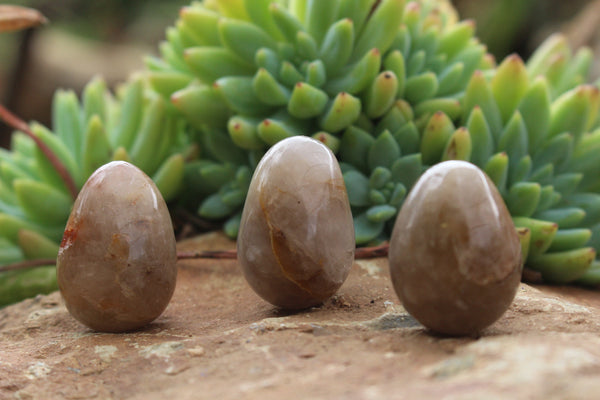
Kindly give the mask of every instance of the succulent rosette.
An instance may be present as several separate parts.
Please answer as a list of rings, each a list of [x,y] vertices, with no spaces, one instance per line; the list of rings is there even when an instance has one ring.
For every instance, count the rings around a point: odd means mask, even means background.
[[[63,165],[73,180],[75,188],[70,189],[49,160],[33,139],[22,132],[14,132],[10,150],[0,150],[0,266],[32,259],[55,259],[67,220],[74,201],[74,191],[79,189],[95,169],[112,160],[132,161],[154,180],[165,199],[170,200],[176,196],[183,182],[184,156],[187,141],[182,123],[169,109],[169,104],[146,88],[145,79],[136,76],[120,88],[115,97],[110,93],[101,79],[94,79],[85,88],[80,101],[73,91],[57,90],[53,102],[53,131],[35,122],[30,124],[30,131],[46,145]],[[22,271],[0,272],[0,306],[22,298],[57,289],[54,265]]]
[[[148,60],[153,89],[169,98],[195,131],[202,151],[200,159],[187,165],[187,205],[197,206],[201,217],[226,220],[225,231],[234,238],[252,169],[268,147],[287,136],[307,135],[320,139],[335,152],[342,168],[352,207],[357,244],[370,244],[389,239],[392,222],[414,182],[430,166],[446,159],[465,159],[485,170],[499,188],[520,232],[528,267],[540,271],[546,281],[569,282],[579,278],[592,283],[596,244],[596,205],[600,206],[593,153],[598,103],[597,87],[584,85],[591,60],[589,49],[572,55],[563,37],[551,37],[525,65],[517,56],[510,56],[497,68],[483,45],[474,37],[474,24],[470,21],[459,22],[455,11],[447,1],[417,1],[406,3],[402,0],[270,1],[199,1],[181,10],[180,17],[161,46],[161,58]]]
[[[278,0],[204,0],[185,6],[160,47],[160,56],[148,58],[144,76],[133,78],[112,96],[101,80],[92,80],[79,101],[73,92],[58,91],[54,101],[53,132],[36,123],[30,129],[55,153],[80,187],[95,167],[117,158],[131,161],[153,178],[166,199],[197,211],[201,217],[223,222],[226,234],[235,237],[254,168],[269,147],[289,136],[306,135],[319,139],[335,153],[341,167],[352,208],[356,241],[360,246],[388,240],[393,222],[410,188],[427,168],[444,160],[459,159],[472,162],[488,174],[503,196],[519,233],[527,267],[539,271],[546,282],[600,284],[600,263],[594,258],[600,247],[600,176],[598,111],[600,100],[597,84],[586,84],[592,54],[585,48],[574,54],[562,36],[551,36],[525,64],[518,56],[510,56],[497,65],[474,35],[475,25],[470,21],[461,21],[447,0]],[[29,258],[54,257],[73,200],[59,176],[34,142],[23,133],[15,133],[11,150],[0,152],[0,264],[4,264]],[[44,290],[35,283],[37,270],[0,274],[0,303]],[[47,268],[42,283],[54,272]],[[187,146],[196,143],[194,152]]]
[[[156,91],[168,97],[196,132],[201,149],[201,159],[187,165],[187,205],[202,200],[198,207],[200,216],[217,219],[228,218],[225,228],[234,237],[252,170],[268,147],[284,138],[295,135],[309,135],[323,141],[336,153],[341,163],[354,212],[357,241],[360,245],[388,236],[389,226],[408,189],[432,159],[422,159],[420,152],[420,132],[440,110],[451,120],[461,117],[460,99],[474,70],[491,68],[493,63],[482,45],[473,37],[474,25],[471,21],[457,22],[456,14],[448,2],[422,1],[405,4],[404,0],[366,1],[277,1],[204,1],[183,8],[175,26],[167,31],[167,41],[161,45],[161,59],[149,59],[150,79]]]

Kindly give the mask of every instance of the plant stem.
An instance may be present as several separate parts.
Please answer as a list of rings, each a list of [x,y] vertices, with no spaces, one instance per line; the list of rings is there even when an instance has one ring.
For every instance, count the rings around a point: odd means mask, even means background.
[[[0,118],[8,125],[17,130],[21,131],[31,138],[49,161],[60,176],[70,193],[73,199],[77,198],[78,190],[73,178],[63,163],[45,143],[29,129],[28,124],[23,121],[0,104]]]
[[[355,253],[355,259],[366,259],[382,257],[387,257],[389,249],[389,243],[386,242],[378,246],[370,247],[362,247],[356,248]]]
[[[237,259],[237,254],[236,250],[217,250],[215,251],[181,252],[177,253],[177,260],[196,259]],[[55,259],[35,259],[16,263],[0,266],[0,272],[32,268],[40,266],[57,264]],[[385,243],[380,246],[357,248],[355,252],[355,259],[364,259],[382,257],[388,256],[389,244]]]
[[[0,266],[0,272],[4,272],[17,270],[28,269],[43,266],[55,265],[56,261],[55,259],[34,259],[32,260],[28,260],[21,262]]]
[[[234,250],[224,250],[220,251],[219,250],[215,251],[211,251],[191,252],[177,252],[177,260],[186,259],[199,259],[203,258],[218,259],[237,259],[237,252]]]

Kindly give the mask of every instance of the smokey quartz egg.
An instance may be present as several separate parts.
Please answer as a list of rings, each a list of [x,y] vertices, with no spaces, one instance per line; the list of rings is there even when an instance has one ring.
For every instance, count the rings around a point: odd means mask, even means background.
[[[332,152],[320,142],[303,136],[296,136],[280,141],[267,152],[258,165],[252,178],[243,212],[237,243],[238,259],[245,277],[255,292],[268,302],[285,309],[299,309],[317,305],[335,293],[346,279],[353,262],[355,244],[352,216],[343,178],[336,159]]]
[[[464,335],[475,334],[499,319],[514,299],[521,278],[521,252],[519,240],[509,213],[495,186],[485,173],[472,164],[461,161],[447,161],[431,167],[417,182],[407,198],[396,220],[390,243],[389,262],[393,285],[406,310],[421,323],[433,331],[450,335]]]
[[[59,287],[69,312],[78,320],[95,331],[118,332],[138,329],[154,320],[164,311],[174,291],[177,274],[175,240],[172,224],[166,204],[152,180],[136,167],[126,162],[116,161],[105,165],[94,172],[83,187],[76,200],[66,226],[57,261],[57,275]]]

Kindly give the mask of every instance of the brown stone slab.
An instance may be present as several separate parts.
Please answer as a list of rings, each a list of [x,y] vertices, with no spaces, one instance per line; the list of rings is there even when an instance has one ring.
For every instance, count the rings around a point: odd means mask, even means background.
[[[430,334],[404,311],[392,289],[385,259],[358,260],[353,267],[349,278],[336,295],[321,306],[295,313],[285,313],[264,302],[251,291],[241,275],[236,260],[180,260],[177,287],[170,305],[160,318],[143,330],[124,334],[103,334],[92,332],[69,316],[58,293],[27,300],[0,310],[0,399],[419,399],[596,399],[600,390],[600,293],[586,289],[521,285],[516,300],[505,315],[478,338],[445,338]],[[233,244],[217,233],[179,244],[181,251],[233,248]]]

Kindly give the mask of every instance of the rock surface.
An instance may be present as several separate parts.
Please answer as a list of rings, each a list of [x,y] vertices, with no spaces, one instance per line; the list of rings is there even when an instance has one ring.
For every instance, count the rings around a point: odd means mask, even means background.
[[[500,320],[482,332],[480,338],[446,338],[432,335],[410,317],[400,305],[391,285],[385,259],[360,260],[354,264],[348,279],[336,295],[320,306],[302,312],[284,313],[258,298],[246,284],[235,260],[180,260],[177,287],[172,301],[163,315],[143,330],[124,334],[93,333],[69,315],[58,293],[38,297],[0,310],[0,399],[9,399],[308,399],[596,399],[600,385],[600,292],[576,288],[521,285],[514,303]],[[234,244],[216,233],[180,244],[181,251],[233,248]]]

